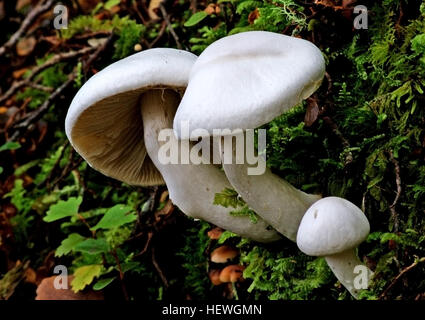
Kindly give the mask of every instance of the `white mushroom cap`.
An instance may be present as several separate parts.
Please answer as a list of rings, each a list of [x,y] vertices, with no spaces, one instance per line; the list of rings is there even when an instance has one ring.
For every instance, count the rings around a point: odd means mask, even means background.
[[[326,197],[315,202],[306,212],[300,224],[297,236],[297,244],[300,250],[308,255],[315,256],[327,256],[339,253],[349,249],[357,247],[361,242],[365,240],[370,230],[370,226],[368,220],[364,214],[359,208],[349,201],[338,197]]]
[[[90,78],[78,92],[74,98],[68,111],[65,123],[65,128],[68,138],[75,149],[91,166],[105,175],[133,185],[155,185],[164,183],[162,177],[147,155],[143,137],[143,126],[138,103],[140,95],[147,90],[152,89],[170,88],[182,93],[186,86],[191,68],[197,57],[187,51],[165,48],[156,48],[137,53],[119,61],[107,67]]]
[[[181,131],[182,121],[189,121],[190,131],[200,128],[208,130],[211,135],[213,129],[241,129],[256,128],[270,121],[312,94],[320,85],[325,72],[325,64],[323,56],[319,49],[312,43],[302,39],[264,31],[252,31],[229,36],[221,39],[210,45],[199,57],[194,65],[190,74],[189,83],[174,120],[174,128],[181,139],[189,139]]]

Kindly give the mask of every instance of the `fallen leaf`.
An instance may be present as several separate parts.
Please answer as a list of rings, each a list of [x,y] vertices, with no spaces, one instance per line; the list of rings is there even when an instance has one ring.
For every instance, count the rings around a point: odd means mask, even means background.
[[[15,7],[16,11],[20,11],[25,7],[31,4],[31,0],[18,0]]]
[[[307,100],[307,108],[304,119],[304,122],[307,127],[309,127],[313,125],[317,119],[319,114],[319,108],[316,100],[311,98],[310,98],[308,99]]]
[[[68,276],[68,289],[56,289],[54,286],[54,282],[57,276],[51,276],[43,279],[37,289],[37,295],[35,300],[103,300],[103,295],[101,292],[97,292],[90,290],[80,291],[76,293],[70,289],[71,283],[74,279],[74,276]]]
[[[31,37],[21,39],[17,44],[16,49],[17,54],[20,56],[26,56],[30,54],[34,49],[36,44],[36,40],[35,37],[31,36]]]
[[[88,13],[97,6],[97,5],[99,1],[95,0],[77,0],[78,4],[84,13]]]
[[[152,0],[149,2],[148,11],[147,9],[148,15],[152,20],[156,20],[160,18],[159,17],[156,13],[160,6],[163,0]]]
[[[22,77],[29,69],[27,68],[20,68],[22,69],[15,70],[12,74],[12,75],[14,79],[18,79]]]
[[[256,19],[260,16],[258,8],[255,9],[255,10],[251,12],[248,16],[248,22],[251,24],[253,24]]]

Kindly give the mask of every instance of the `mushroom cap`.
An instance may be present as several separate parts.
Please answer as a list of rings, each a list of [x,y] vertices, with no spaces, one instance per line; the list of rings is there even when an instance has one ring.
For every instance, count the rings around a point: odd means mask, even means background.
[[[220,277],[221,270],[211,270],[209,273],[209,277],[212,284],[216,286],[221,284]]]
[[[325,73],[325,62],[321,51],[311,42],[301,39],[270,32],[260,31],[251,31],[225,37],[215,42],[205,49],[193,66],[190,74],[189,83],[174,120],[174,128],[178,136],[182,139],[188,139],[187,133],[181,130],[183,122],[188,121],[190,132],[199,128],[208,130],[209,134],[213,134],[213,129],[254,129],[272,120],[311,95],[320,85]]]
[[[361,242],[365,240],[370,230],[370,226],[368,220],[362,211],[355,205],[349,201],[338,197],[326,197],[315,202],[306,212],[300,224],[297,235],[297,244],[300,250],[308,255],[315,256],[326,256],[336,254],[357,247]]]
[[[173,89],[179,92],[183,92],[187,84],[190,70],[197,57],[189,52],[167,48],[156,48],[137,53],[114,63],[97,73],[86,82],[75,96],[68,111],[65,122],[65,130],[68,138],[75,149],[92,167],[105,175],[130,184],[146,186],[162,184],[163,180],[161,175],[147,155],[144,140],[143,127],[140,108],[138,103],[140,95],[144,92],[151,89]]]
[[[239,255],[239,251],[236,249],[232,247],[225,245],[224,245],[215,249],[211,254],[211,261],[215,263],[225,263],[228,261],[233,259]]]
[[[234,282],[236,282],[242,279],[243,279],[243,271],[245,267],[241,265],[230,265],[224,268],[223,268],[220,274],[219,280],[223,283]]]

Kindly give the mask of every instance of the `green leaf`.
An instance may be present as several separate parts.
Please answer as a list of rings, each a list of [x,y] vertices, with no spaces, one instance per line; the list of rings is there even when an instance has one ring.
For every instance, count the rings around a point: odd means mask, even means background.
[[[207,17],[209,15],[203,11],[199,11],[192,15],[184,24],[185,27],[189,27],[193,26],[197,24]]]
[[[74,278],[71,284],[73,292],[77,292],[84,289],[86,286],[92,283],[95,277],[99,277],[101,273],[102,269],[102,265],[97,264],[95,265],[89,265],[83,266],[75,270],[74,274]]]
[[[55,256],[58,257],[69,254],[70,252],[74,250],[75,246],[77,245],[85,239],[84,237],[76,233],[72,233],[67,238],[62,241],[60,246],[56,249]]]
[[[93,255],[101,253],[105,253],[109,251],[109,247],[107,242],[103,239],[94,239],[90,238],[83,241],[77,244],[74,248],[74,251],[87,253]]]
[[[2,151],[11,150],[15,150],[21,147],[21,145],[20,144],[16,142],[10,141],[11,142],[7,142],[0,147],[0,152]]]
[[[3,167],[0,166],[0,175],[3,171]]]
[[[108,210],[102,218],[91,230],[104,229],[112,229],[134,221],[138,218],[134,212],[128,213],[133,209],[127,206],[121,205],[116,205]]]
[[[72,197],[65,201],[61,200],[58,203],[51,206],[50,207],[47,213],[46,217],[43,218],[44,221],[49,222],[55,221],[63,218],[72,216],[77,214],[78,212],[79,207],[82,202],[82,197],[74,198],[76,197]]]
[[[14,176],[19,176],[26,172],[27,171],[31,168],[37,165],[37,164],[41,161],[37,159],[29,162],[17,168],[14,173],[16,175]]]
[[[103,289],[115,280],[115,277],[111,277],[109,278],[101,279],[96,282],[93,286],[93,289],[96,290],[101,290]]]
[[[214,201],[213,204],[216,205],[220,205],[227,208],[230,207],[237,208],[245,205],[245,203],[239,196],[237,192],[233,189],[229,188],[224,188],[220,193],[216,193],[214,197]]]
[[[116,5],[118,5],[120,2],[120,0],[109,0],[104,4],[104,8],[107,10],[109,10]]]

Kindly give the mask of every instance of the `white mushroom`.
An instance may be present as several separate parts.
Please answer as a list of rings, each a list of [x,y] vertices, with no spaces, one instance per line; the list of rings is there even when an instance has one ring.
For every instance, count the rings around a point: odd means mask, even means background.
[[[189,139],[187,132],[191,133],[200,128],[207,130],[210,135],[214,135],[214,129],[253,129],[265,124],[311,95],[320,85],[325,72],[325,64],[321,51],[309,41],[274,33],[261,31],[252,31],[229,36],[216,41],[203,52],[195,63],[190,74],[189,83],[174,120],[174,128],[180,139]],[[251,208],[267,221],[277,230],[290,239],[295,241],[299,224],[305,212],[311,204],[318,200],[320,196],[307,194],[297,189],[268,170],[262,175],[253,175],[247,174],[249,166],[246,161],[242,164],[223,162],[224,170],[231,184]],[[182,130],[182,125],[189,125],[190,130]]]
[[[133,185],[147,186],[161,184],[165,181],[169,190],[171,200],[186,214],[192,217],[202,219],[238,234],[262,242],[270,242],[278,239],[279,235],[262,220],[255,224],[251,223],[249,217],[232,217],[226,209],[213,205],[214,194],[230,186],[223,172],[212,165],[163,164],[159,158],[159,149],[165,142],[180,150],[180,144],[172,134],[169,141],[158,141],[158,133],[164,129],[171,128],[174,115],[187,84],[189,73],[196,59],[195,55],[184,51],[172,49],[151,49],[136,54],[112,64],[89,79],[79,91],[72,102],[67,115],[65,125],[66,133],[74,148],[92,167],[106,175]]]
[[[308,255],[325,257],[326,261],[337,278],[346,289],[355,297],[359,295],[360,288],[355,286],[355,278],[360,275],[356,267],[361,265],[366,272],[366,279],[370,279],[372,271],[365,266],[359,259],[356,254],[356,249],[359,244],[365,240],[370,230],[370,226],[368,220],[364,214],[359,208],[349,201],[338,197],[326,197],[316,202],[308,209],[303,218],[300,225],[297,236],[297,244],[300,250]],[[362,286],[367,284],[359,281]]]

